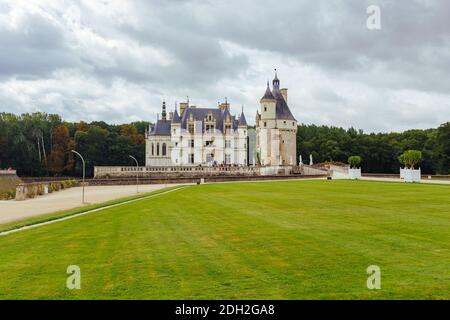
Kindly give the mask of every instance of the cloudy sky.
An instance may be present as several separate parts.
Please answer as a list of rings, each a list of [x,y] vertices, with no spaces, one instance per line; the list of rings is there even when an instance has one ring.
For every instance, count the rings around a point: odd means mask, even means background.
[[[227,96],[234,112],[238,112],[243,104],[248,121],[254,124],[254,116],[268,79],[273,80],[273,69],[277,68],[282,87],[288,87],[290,108],[299,122],[361,128],[367,131],[394,131],[412,128],[429,128],[450,120],[450,0],[318,0],[314,1],[214,0],[99,0],[61,1],[51,0],[0,0],[0,111],[17,113],[39,111],[61,114],[65,120],[101,120],[118,123],[140,120],[155,120],[164,98],[170,108],[189,97],[192,104],[203,107],[214,107]],[[368,30],[366,23],[368,17],[367,8],[371,3],[381,8],[381,30]]]

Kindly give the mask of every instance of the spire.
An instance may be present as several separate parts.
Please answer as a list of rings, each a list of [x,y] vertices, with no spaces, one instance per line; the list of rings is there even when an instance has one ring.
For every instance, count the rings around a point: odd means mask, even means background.
[[[245,116],[243,110],[243,106],[242,104],[242,109],[240,117],[239,116],[238,126],[247,126],[247,124]]]
[[[178,113],[177,108],[175,108],[174,114],[173,116],[172,123],[180,123],[181,121],[181,119]]]
[[[162,120],[165,121],[166,119],[166,114],[167,116],[166,111],[166,105],[165,101],[163,101],[162,108]]]
[[[266,91],[264,95],[261,99],[262,100],[266,99],[269,100],[275,100],[275,99],[270,89],[269,85],[269,81],[267,81],[267,86]]]
[[[273,80],[273,89],[274,91],[278,91],[279,89],[280,82],[277,76],[277,70],[275,67],[274,71],[275,69],[275,76]]]

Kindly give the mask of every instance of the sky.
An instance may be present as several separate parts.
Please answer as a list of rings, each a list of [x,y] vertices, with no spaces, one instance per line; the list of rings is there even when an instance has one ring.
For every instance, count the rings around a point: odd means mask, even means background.
[[[170,111],[189,97],[191,105],[199,107],[215,107],[227,97],[232,113],[238,113],[243,108],[249,124],[254,124],[255,114],[265,90],[267,81],[273,79],[275,67],[282,86],[288,88],[288,103],[298,123],[352,127],[369,132],[385,132],[434,127],[450,120],[450,0],[318,0],[314,1],[216,0],[105,0],[101,1],[89,0],[0,0],[0,112],[22,113],[39,111],[59,114],[67,121],[105,121],[111,123],[123,123],[142,120],[155,122],[164,99]],[[379,28],[368,28],[367,22],[378,18]],[[379,7],[379,16],[367,9],[371,4]]]

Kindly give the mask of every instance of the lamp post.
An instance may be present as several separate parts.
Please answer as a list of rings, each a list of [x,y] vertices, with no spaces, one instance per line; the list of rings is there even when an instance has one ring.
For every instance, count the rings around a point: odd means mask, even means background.
[[[71,150],[72,153],[74,153],[80,157],[82,161],[83,167],[83,174],[82,191],[82,202],[84,205],[85,201],[85,190],[84,192],[85,184],[85,163],[84,159],[80,153],[74,150]]]
[[[137,169],[136,174],[136,193],[140,193],[138,192],[139,178],[139,167],[138,160],[134,157],[130,155],[128,156],[133,159],[136,163],[136,171]]]

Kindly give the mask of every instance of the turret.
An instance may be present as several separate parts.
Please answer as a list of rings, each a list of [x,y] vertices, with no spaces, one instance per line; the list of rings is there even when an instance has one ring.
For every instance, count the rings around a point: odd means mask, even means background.
[[[243,110],[243,105],[242,108],[241,114],[238,121],[238,126],[241,127],[245,127],[246,129],[247,125],[247,124],[245,116]]]
[[[271,91],[270,92],[269,82],[267,82],[267,86],[266,91],[264,95],[261,99],[260,101],[261,107],[261,120],[270,119],[275,119],[276,109],[276,100],[273,95]]]

